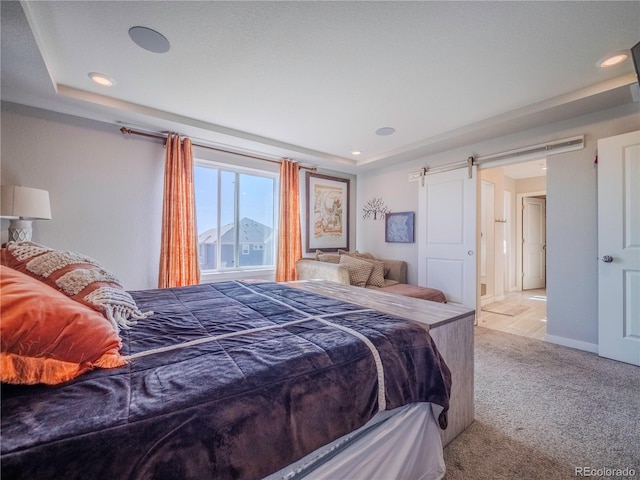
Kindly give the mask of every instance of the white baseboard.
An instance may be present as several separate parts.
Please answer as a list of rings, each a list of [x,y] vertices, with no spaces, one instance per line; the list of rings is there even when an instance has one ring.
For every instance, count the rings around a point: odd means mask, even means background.
[[[593,353],[598,353],[598,345],[586,342],[576,340],[564,337],[546,334],[544,340],[550,343],[568,347]]]
[[[495,301],[494,296],[484,296],[486,297],[481,297],[481,306],[485,306],[494,302]]]

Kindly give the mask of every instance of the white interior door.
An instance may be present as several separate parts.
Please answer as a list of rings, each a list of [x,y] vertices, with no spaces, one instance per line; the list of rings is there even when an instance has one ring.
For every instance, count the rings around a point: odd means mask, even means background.
[[[462,304],[470,308],[476,309],[476,191],[476,166],[470,168],[461,168],[440,173],[428,174],[421,179],[420,186],[418,219],[419,262],[418,277],[420,285],[443,290],[449,302]],[[472,172],[471,178],[468,171]]]
[[[598,140],[598,291],[599,355],[640,366],[640,130],[626,134]]]
[[[545,288],[546,284],[546,200],[542,198],[523,197],[523,230],[522,263],[523,275],[522,280],[523,290]]]

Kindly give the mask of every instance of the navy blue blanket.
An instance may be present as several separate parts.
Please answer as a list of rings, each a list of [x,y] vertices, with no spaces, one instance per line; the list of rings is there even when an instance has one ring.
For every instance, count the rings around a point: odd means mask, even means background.
[[[123,334],[123,353],[132,357],[128,366],[110,370],[94,370],[70,382],[53,387],[2,385],[1,470],[4,479],[259,479],[287,465],[319,447],[363,425],[380,409],[391,409],[417,401],[434,402],[446,408],[439,422],[445,428],[451,375],[428,333],[419,324],[275,283],[225,282],[180,288],[131,292],[142,311],[152,310],[156,313]]]

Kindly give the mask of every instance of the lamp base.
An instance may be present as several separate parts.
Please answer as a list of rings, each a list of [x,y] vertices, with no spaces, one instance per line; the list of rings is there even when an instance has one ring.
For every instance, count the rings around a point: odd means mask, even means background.
[[[8,231],[9,236],[8,241],[11,242],[16,242],[31,241],[32,237],[32,220],[16,219],[12,219],[9,226]]]

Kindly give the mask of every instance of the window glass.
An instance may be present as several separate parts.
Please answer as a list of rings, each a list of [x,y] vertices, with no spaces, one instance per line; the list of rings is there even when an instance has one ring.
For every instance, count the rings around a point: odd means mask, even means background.
[[[274,265],[273,253],[274,249],[274,182],[272,178],[261,177],[245,174],[239,174],[239,198],[238,205],[240,226],[240,243],[247,243],[247,248],[253,245],[253,249],[240,259],[240,266]]]
[[[236,247],[237,243],[236,238],[236,232],[234,226],[236,221],[235,208],[235,181],[236,173],[228,171],[221,171],[220,186],[220,190],[221,194],[220,199],[221,210],[220,217],[221,228],[220,232],[221,258],[221,268],[232,268],[236,266]]]
[[[258,172],[254,174],[243,170],[235,170],[229,167],[198,162],[194,169],[199,247],[199,261],[201,270],[221,270],[241,269],[245,267],[274,267],[275,252],[277,235],[275,231],[276,185],[276,176]]]
[[[195,184],[196,210],[196,218],[198,233],[198,241],[199,263],[201,270],[213,270],[217,269],[218,265],[216,246],[218,206],[218,169],[214,168],[203,168],[196,166],[194,170]]]

